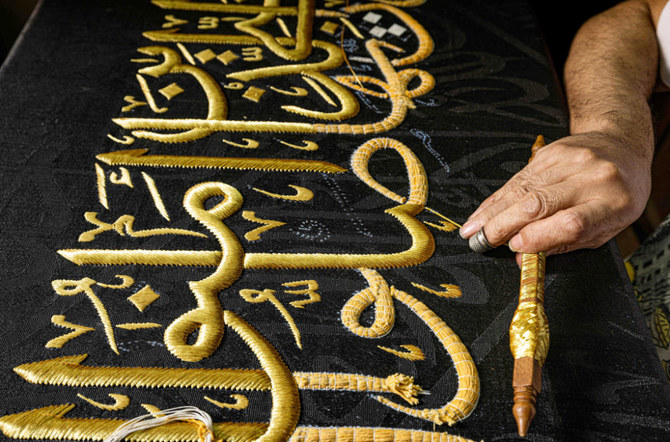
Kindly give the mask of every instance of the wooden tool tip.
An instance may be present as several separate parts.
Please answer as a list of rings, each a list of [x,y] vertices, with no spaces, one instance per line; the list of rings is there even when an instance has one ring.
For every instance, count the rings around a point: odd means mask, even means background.
[[[525,387],[514,387],[514,404],[512,412],[517,424],[519,436],[525,437],[529,427],[535,415],[536,411],[535,407],[537,391],[531,386]]]

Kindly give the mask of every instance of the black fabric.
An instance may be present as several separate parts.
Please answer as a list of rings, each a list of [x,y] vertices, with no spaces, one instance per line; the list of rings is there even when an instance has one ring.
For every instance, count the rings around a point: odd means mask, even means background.
[[[122,113],[127,94],[143,100],[136,78],[140,47],[173,44],[152,42],[141,36],[144,31],[160,30],[168,13],[191,21],[181,31],[198,32],[197,17],[223,14],[163,10],[148,2],[91,0],[44,0],[16,50],[0,70],[0,168],[0,274],[2,279],[1,412],[5,416],[50,405],[77,404],[66,418],[129,419],[143,413],[142,402],[165,408],[188,404],[210,412],[216,422],[270,422],[269,392],[243,392],[252,402],[246,410],[223,410],[202,399],[206,395],[225,402],[231,390],[76,387],[30,384],[11,370],[19,365],[69,355],[88,354],[85,365],[123,367],[260,368],[259,363],[241,339],[228,329],[214,355],[195,363],[180,361],[164,347],[164,327],[197,304],[186,282],[206,279],[212,267],[76,266],[56,251],[80,248],[121,249],[218,250],[218,242],[181,207],[185,191],[199,182],[220,181],[236,187],[244,196],[243,210],[254,211],[257,217],[287,223],[250,242],[243,235],[260,225],[235,214],[225,220],[249,253],[394,253],[410,246],[409,234],[385,210],[396,205],[349,172],[341,174],[129,167],[134,186],[110,185],[110,172],[121,173],[120,168],[105,166],[110,210],[100,205],[96,184],[96,154],[128,149],[149,149],[148,155],[180,155],[306,159],[328,161],[350,170],[349,158],[357,147],[375,137],[391,137],[405,144],[418,156],[429,177],[428,207],[462,223],[478,204],[525,164],[536,135],[543,134],[549,142],[566,135],[567,116],[530,7],[523,1],[435,0],[405,10],[427,29],[435,43],[435,53],[414,67],[428,71],[438,82],[432,92],[417,98],[401,125],[385,133],[361,135],[258,133],[216,133],[195,141],[171,144],[139,139],[128,147],[110,140],[128,135],[111,118],[152,115],[147,105]],[[670,435],[670,392],[614,244],[547,259],[546,305],[551,329],[551,346],[529,440],[666,440]],[[474,255],[456,233],[431,229],[437,248],[432,258],[417,266],[377,270],[390,285],[411,294],[429,307],[457,333],[475,360],[481,381],[481,397],[473,415],[450,428],[405,415],[378,403],[369,393],[300,391],[300,426],[381,427],[445,432],[475,440],[516,440],[512,411],[512,367],[507,330],[517,302],[519,271],[510,252]],[[338,372],[384,377],[397,372],[409,375],[431,395],[422,395],[420,408],[440,406],[450,400],[456,389],[456,375],[450,358],[418,317],[396,301],[396,325],[388,336],[377,339],[358,338],[343,326],[339,313],[349,298],[369,285],[356,269],[247,270],[218,296],[223,308],[242,316],[274,346],[291,371]],[[297,75],[248,82],[267,91],[257,104],[241,97],[243,90],[225,89],[230,119],[322,122],[282,111],[292,101],[268,88],[308,87]],[[130,275],[136,283],[124,291],[95,287],[114,325],[134,321],[161,323],[163,328],[133,331],[114,328],[120,354],[112,352],[92,303],[85,295],[57,296],[50,282],[88,278],[106,284],[119,284],[116,274]],[[83,218],[91,210],[109,224],[125,213],[135,216],[135,230],[165,227],[188,229],[206,234],[206,238],[170,235],[135,238],[109,231],[98,234],[93,242],[78,242],[79,235],[95,227]],[[370,168],[375,179],[401,196],[407,195],[407,177],[397,153],[382,151],[374,155]],[[248,304],[238,293],[241,289],[272,290],[295,319],[303,337],[300,351],[286,322],[271,303]],[[343,42],[355,72],[383,79],[376,65],[355,59],[369,56],[363,42],[348,32]],[[285,294],[287,281],[317,280],[322,301],[296,309],[287,303],[306,297]],[[356,93],[362,112],[348,123],[378,121],[390,112],[389,100]],[[186,92],[165,115],[201,118],[206,112],[202,94]],[[46,343],[69,330],[52,325],[52,315],[66,315],[67,321],[95,328],[57,348],[45,348]],[[132,405],[121,411],[102,411],[77,398],[78,394],[109,404],[108,392],[129,395]],[[290,193],[289,184],[312,189],[314,200],[296,203],[266,197],[253,188],[280,194]],[[378,345],[399,349],[408,343],[422,348],[427,360],[412,362],[379,350]],[[148,285],[161,297],[140,313],[125,298]],[[153,177],[172,220],[168,223],[156,209],[140,171]],[[458,284],[462,297],[445,299],[413,287],[412,282],[438,290],[441,284]],[[223,86],[234,67],[214,61],[204,67]],[[314,37],[339,44],[339,34],[331,36],[319,30],[326,18],[315,19]],[[320,150],[309,152],[286,147],[280,141],[301,145],[303,140],[317,141]],[[385,40],[413,53],[417,41],[387,36]],[[221,139],[244,144],[243,137],[260,141],[258,149],[246,150],[223,143]],[[300,105],[332,111],[314,92]],[[435,224],[441,219],[425,210],[416,217]],[[351,74],[346,65],[324,72],[330,76]],[[213,45],[186,44],[193,54]],[[280,63],[267,49],[263,63]],[[374,320],[370,309],[363,314],[363,325]]]

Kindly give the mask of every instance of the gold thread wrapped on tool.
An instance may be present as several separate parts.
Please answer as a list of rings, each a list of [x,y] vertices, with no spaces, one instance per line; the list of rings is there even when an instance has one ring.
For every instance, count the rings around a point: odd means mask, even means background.
[[[539,364],[543,365],[548,353],[549,343],[549,327],[543,304],[544,297],[545,253],[524,253],[522,260],[521,286],[520,291],[519,304],[509,329],[511,352],[515,359],[523,357],[530,357],[537,360]]]

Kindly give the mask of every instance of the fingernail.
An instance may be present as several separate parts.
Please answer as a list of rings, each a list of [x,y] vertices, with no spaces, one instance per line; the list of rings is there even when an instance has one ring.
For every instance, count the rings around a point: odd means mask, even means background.
[[[523,240],[521,236],[520,235],[516,235],[509,241],[508,246],[511,251],[515,252],[515,253],[520,251],[523,247]]]
[[[466,239],[470,237],[480,229],[480,223],[475,221],[468,221],[463,225],[459,231],[459,235],[464,239]]]

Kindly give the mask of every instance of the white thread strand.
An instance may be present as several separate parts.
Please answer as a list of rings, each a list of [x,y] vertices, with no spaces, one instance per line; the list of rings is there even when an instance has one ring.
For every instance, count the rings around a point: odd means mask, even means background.
[[[155,414],[145,414],[128,421],[121,425],[109,436],[102,442],[120,442],[127,436],[138,431],[155,427],[172,422],[176,420],[194,420],[203,422],[208,431],[204,442],[212,442],[213,424],[211,416],[206,412],[196,407],[190,406],[182,406],[163,410]]]

